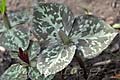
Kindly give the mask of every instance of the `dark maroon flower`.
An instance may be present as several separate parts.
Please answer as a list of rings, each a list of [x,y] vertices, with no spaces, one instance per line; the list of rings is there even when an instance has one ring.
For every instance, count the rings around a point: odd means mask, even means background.
[[[28,64],[29,64],[29,59],[28,52],[27,51],[23,51],[22,48],[19,48],[19,54],[18,55],[21,60]]]

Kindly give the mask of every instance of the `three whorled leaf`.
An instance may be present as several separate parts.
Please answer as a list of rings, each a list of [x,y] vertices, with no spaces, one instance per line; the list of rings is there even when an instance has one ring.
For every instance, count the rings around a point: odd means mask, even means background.
[[[47,46],[46,44],[44,50],[41,52],[38,58],[37,65],[38,70],[43,74],[46,76],[50,75],[51,74],[55,74],[55,73],[60,71],[66,67],[71,61],[75,53],[75,51],[76,47],[73,45],[72,44],[68,45],[65,46],[60,38],[59,33],[60,29],[61,30],[67,35],[69,34],[70,30],[71,27],[72,29],[72,26],[74,18],[72,12],[65,6],[61,4],[53,3],[42,3],[34,9],[34,20],[33,18],[34,26],[34,31],[38,39],[39,38],[43,38],[43,39],[48,41],[48,42]],[[48,35],[45,35],[46,34]]]
[[[76,45],[78,50],[79,50],[80,54],[83,55],[84,58],[92,58],[100,54],[111,42],[116,35],[117,33],[111,26],[107,24],[102,20],[92,15],[80,15],[82,16],[78,16],[75,20],[73,26],[73,27],[70,34],[69,34],[71,38]]]
[[[43,74],[46,76],[51,75],[49,74],[54,74],[65,68],[71,61],[75,53],[76,47],[80,54],[81,54],[85,57],[83,58],[92,58],[101,53],[110,43],[114,37],[117,33],[108,25],[103,21],[91,15],[82,15],[76,18],[73,24],[73,19],[74,19],[71,11],[66,7],[60,4],[52,3],[42,3],[34,9],[34,16],[33,20],[34,24],[34,31],[38,39],[44,38],[42,39],[48,42],[47,43],[41,52],[38,58],[37,65],[37,67],[41,74]],[[66,34],[75,45],[71,45],[73,44],[71,43],[67,45],[64,45],[59,34],[59,31],[62,31],[63,34]],[[66,40],[62,40],[65,41],[66,43]]]

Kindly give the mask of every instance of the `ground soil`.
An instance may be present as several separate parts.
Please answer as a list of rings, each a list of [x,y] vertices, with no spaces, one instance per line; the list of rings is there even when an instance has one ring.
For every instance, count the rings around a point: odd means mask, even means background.
[[[120,0],[37,0],[40,2],[46,2],[51,3],[49,2],[56,3],[62,3],[70,7],[70,8],[75,15],[79,15],[79,14],[83,13],[83,9],[82,9],[83,7],[86,8],[95,15],[104,19],[107,23],[112,24],[116,22],[120,22]],[[19,10],[28,9],[30,8],[32,3],[38,1],[36,0],[7,0],[7,5],[8,11],[15,11]]]

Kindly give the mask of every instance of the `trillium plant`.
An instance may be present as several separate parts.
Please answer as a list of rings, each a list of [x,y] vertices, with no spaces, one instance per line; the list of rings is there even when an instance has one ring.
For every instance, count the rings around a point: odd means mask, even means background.
[[[74,16],[70,9],[66,6],[62,4],[54,3],[39,3],[33,7],[33,11],[32,18],[27,18],[31,20],[26,21],[24,20],[21,24],[18,20],[17,23],[21,25],[11,25],[13,22],[10,23],[9,18],[6,13],[6,7],[1,6],[4,2],[0,5],[0,11],[3,16],[3,21],[4,25],[3,26],[1,22],[0,35],[0,46],[2,46],[6,48],[6,49],[10,51],[11,56],[19,60],[19,62],[10,66],[1,76],[0,80],[50,80],[53,78],[56,73],[62,70],[71,62],[73,58],[76,53],[81,57],[85,59],[90,59],[95,57],[101,53],[111,42],[116,35],[117,33],[113,28],[104,22],[104,21],[93,15],[86,14],[75,17]],[[30,24],[28,23],[32,23],[32,28],[29,28],[22,25],[24,24]],[[32,39],[31,40],[31,35],[35,36],[37,40],[36,41]]]
[[[38,58],[37,63],[37,68],[40,72],[46,76],[50,75],[51,74],[55,74],[55,73],[60,71],[66,67],[71,61],[72,60],[74,55],[75,55],[76,49],[79,54],[79,55],[89,59],[94,57],[100,54],[110,43],[117,33],[107,24],[102,20],[92,15],[87,14],[78,16],[79,17],[74,17],[70,9],[67,7],[61,4],[43,3],[44,4],[39,4],[35,9],[34,7],[34,12],[33,17],[34,15],[33,21],[34,25],[34,30],[38,38],[42,38],[47,44],[48,45],[45,45]]]

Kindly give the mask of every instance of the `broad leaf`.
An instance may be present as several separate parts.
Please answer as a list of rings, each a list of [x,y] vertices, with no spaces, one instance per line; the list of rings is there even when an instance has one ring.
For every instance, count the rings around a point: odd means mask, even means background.
[[[27,73],[26,68],[18,64],[13,64],[15,65],[12,65],[9,69],[4,72],[4,73],[0,78],[0,80],[26,80],[27,78]],[[38,70],[35,68],[30,67],[29,70],[29,77],[33,80],[50,80],[55,76],[52,75],[46,78],[40,74]]]
[[[31,47],[30,48],[28,52],[29,53],[29,57],[30,61],[32,61],[36,60],[36,59],[39,54],[41,49],[39,44],[37,43],[39,42],[33,42]]]
[[[1,32],[0,40],[0,42],[1,40],[0,45],[11,51],[18,51],[19,47],[20,47],[24,50],[28,47],[29,43],[29,37],[30,33],[29,29],[22,26],[17,26],[19,27],[15,27],[2,33]]]
[[[37,67],[41,74],[43,74],[46,76],[51,75],[49,74],[54,74],[65,68],[70,62],[75,54],[76,46],[77,48],[85,58],[92,58],[101,53],[110,43],[117,33],[108,25],[103,21],[91,15],[83,15],[76,18],[73,23],[73,19],[74,19],[71,11],[66,7],[60,4],[52,3],[40,3],[35,9],[34,7],[34,12],[33,16],[34,16],[33,20],[34,32],[37,38],[39,39],[43,38],[43,40],[48,40],[48,42],[46,41],[43,43],[47,42],[46,45],[41,52],[41,53],[38,58],[37,65]],[[70,44],[71,40],[77,46],[71,45]],[[72,23],[73,25],[71,28]],[[70,41],[69,39],[70,37]]]
[[[71,61],[72,60],[75,53],[76,47],[76,46],[71,45],[73,46],[65,46],[58,44],[60,45],[54,45],[50,47],[49,47],[46,49],[42,51],[42,52],[38,57],[37,67],[41,74],[45,74],[43,75],[47,76],[51,74],[54,74],[60,71],[66,67]]]
[[[27,78],[27,74],[26,76],[27,73],[25,68],[20,65],[16,64],[14,65],[13,65],[4,72],[4,73],[0,78],[0,80],[26,80]]]
[[[47,77],[44,76],[40,74],[40,72],[36,69],[38,68],[31,68],[30,66],[29,70],[30,69],[29,73],[32,80],[52,80],[54,77],[54,75],[50,75]]]
[[[32,42],[31,46],[29,47],[28,54],[30,62],[31,67],[36,67],[37,63],[37,58],[39,54],[41,49],[39,43],[37,42]]]
[[[37,61],[37,67],[41,74],[45,74],[43,75],[47,76],[51,74],[54,74],[65,68],[71,61],[75,53],[75,51],[76,47],[72,45],[68,45],[66,48],[65,46],[61,39],[62,35],[60,37],[59,32],[60,31],[62,30],[62,33],[68,35],[72,27],[73,22],[74,18],[72,12],[65,6],[61,4],[53,3],[40,3],[39,5],[34,8],[33,19],[34,32],[37,38],[39,39],[43,38],[43,39],[48,41],[44,42],[46,44],[44,49],[40,54]],[[65,41],[66,43],[66,40],[62,40]]]
[[[0,24],[0,33],[4,32],[8,29],[5,28],[3,23],[1,21]]]
[[[116,36],[117,32],[115,32],[115,30],[107,24],[102,20],[101,20],[94,16],[90,15],[82,15],[78,17],[75,20],[70,36],[71,36],[71,38],[76,45],[81,54],[86,58],[92,58],[100,54],[111,42],[115,36]]]
[[[34,18],[33,20],[34,24],[33,27],[34,25],[34,30],[38,38],[47,38],[49,40],[53,40],[55,42],[56,39],[58,39],[58,33],[59,29],[63,30],[67,34],[69,33],[70,29],[72,26],[72,25],[74,18],[72,12],[65,6],[61,4],[53,3],[40,3],[38,7],[37,5],[34,9],[34,15],[33,13]],[[48,35],[45,35],[46,34]]]

